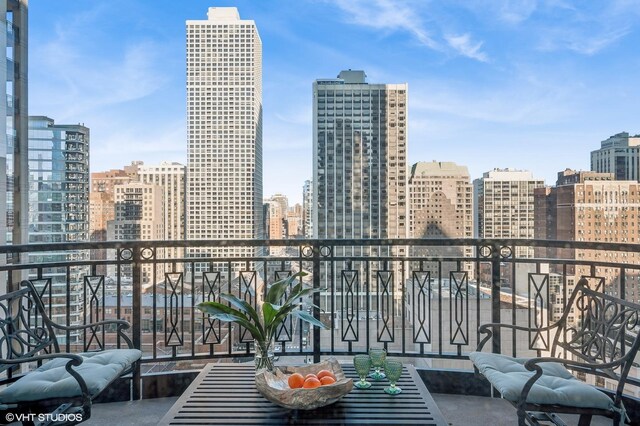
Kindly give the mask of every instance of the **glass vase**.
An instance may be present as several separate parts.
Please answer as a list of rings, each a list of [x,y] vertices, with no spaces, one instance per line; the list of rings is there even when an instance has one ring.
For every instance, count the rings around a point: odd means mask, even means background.
[[[260,341],[256,340],[254,341],[255,355],[255,359],[254,359],[256,371],[264,369],[273,373],[274,369],[274,347],[275,343],[273,339],[266,341]]]

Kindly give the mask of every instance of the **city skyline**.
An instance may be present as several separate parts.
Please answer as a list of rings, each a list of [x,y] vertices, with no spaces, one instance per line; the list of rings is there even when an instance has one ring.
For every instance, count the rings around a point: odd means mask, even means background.
[[[83,123],[92,129],[91,171],[109,170],[138,159],[153,165],[165,160],[186,163],[186,95],[184,91],[184,39],[186,19],[204,19],[209,6],[237,6],[242,17],[254,20],[261,29],[264,47],[264,195],[282,192],[294,202],[301,202],[303,181],[310,178],[312,142],[311,86],[315,79],[332,76],[340,69],[365,69],[371,81],[408,82],[411,95],[408,101],[408,165],[420,161],[451,161],[468,166],[472,179],[496,167],[530,170],[551,185],[557,172],[569,168],[589,170],[589,153],[599,148],[600,142],[619,132],[637,133],[638,104],[634,102],[640,89],[634,52],[640,37],[636,23],[640,6],[616,0],[599,6],[565,2],[472,2],[437,5],[414,1],[307,1],[295,2],[193,1],[176,10],[167,2],[73,2],[30,1],[30,115],[50,115],[63,122]]]

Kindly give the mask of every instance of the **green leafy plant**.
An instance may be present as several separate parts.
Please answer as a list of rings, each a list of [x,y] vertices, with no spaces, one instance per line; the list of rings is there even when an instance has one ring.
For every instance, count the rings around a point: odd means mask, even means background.
[[[264,368],[273,369],[273,365],[267,354],[279,328],[286,319],[291,315],[314,326],[327,329],[323,323],[304,310],[299,309],[304,306],[316,307],[315,305],[303,302],[305,298],[322,290],[304,286],[301,279],[291,290],[285,299],[287,291],[297,278],[301,278],[307,274],[302,271],[274,283],[269,287],[264,300],[259,311],[245,301],[231,294],[221,294],[220,298],[228,303],[215,302],[211,301],[198,304],[197,308],[214,319],[226,322],[233,322],[247,329],[255,340],[256,346],[256,353],[260,352],[261,358],[256,357],[256,368]]]

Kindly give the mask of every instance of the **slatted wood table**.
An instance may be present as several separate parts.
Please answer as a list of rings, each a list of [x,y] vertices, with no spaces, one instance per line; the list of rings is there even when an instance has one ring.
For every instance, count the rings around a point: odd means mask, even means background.
[[[448,425],[414,367],[406,364],[398,384],[404,392],[393,396],[385,394],[382,389],[388,385],[388,381],[372,381],[373,387],[363,390],[354,387],[352,391],[335,404],[308,411],[300,410],[291,410],[280,407],[265,399],[256,389],[254,379],[254,367],[250,364],[208,364],[160,422],[161,425],[201,425],[205,424],[228,425],[375,425]],[[352,365],[346,364],[342,366],[346,375],[356,380],[356,374]]]

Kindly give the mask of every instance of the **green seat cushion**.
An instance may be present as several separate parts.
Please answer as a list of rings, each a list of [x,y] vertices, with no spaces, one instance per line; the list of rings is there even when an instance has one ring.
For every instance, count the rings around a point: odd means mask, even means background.
[[[35,401],[52,398],[72,398],[81,396],[82,392],[78,383],[66,370],[65,366],[70,358],[57,358],[47,362],[40,367],[22,377],[14,383],[0,391],[0,404],[14,404],[20,402]],[[90,394],[94,397],[103,390],[114,380],[127,370],[131,365],[141,357],[142,353],[136,349],[114,349],[98,352],[77,353],[83,358],[83,364],[72,368],[79,373],[86,383]]]
[[[609,410],[613,408],[613,401],[605,393],[601,392],[594,387],[586,384],[574,377],[561,363],[540,363],[544,373],[534,384],[527,397],[527,403],[546,405],[559,405],[571,407],[594,408]],[[517,402],[526,383],[535,373],[528,370],[523,365],[529,358],[514,358],[503,355],[478,352],[473,352],[468,356],[484,377],[502,394],[503,398],[513,402]]]

